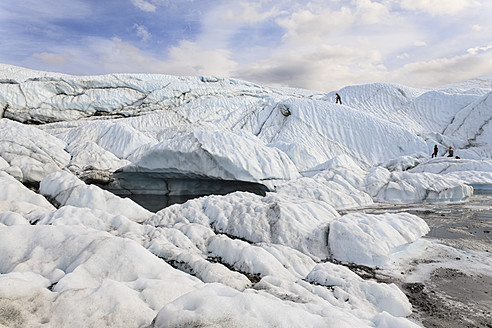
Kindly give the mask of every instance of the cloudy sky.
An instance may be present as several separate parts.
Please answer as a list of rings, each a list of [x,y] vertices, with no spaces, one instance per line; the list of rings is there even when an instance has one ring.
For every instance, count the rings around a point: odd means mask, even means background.
[[[177,75],[212,75],[237,78],[273,86],[298,87],[328,92],[349,85],[382,81],[420,87],[428,87],[456,82],[486,74],[492,73],[492,0],[319,0],[306,1],[274,0],[1,0],[0,5],[0,62],[35,69],[73,74],[140,73],[159,73]]]

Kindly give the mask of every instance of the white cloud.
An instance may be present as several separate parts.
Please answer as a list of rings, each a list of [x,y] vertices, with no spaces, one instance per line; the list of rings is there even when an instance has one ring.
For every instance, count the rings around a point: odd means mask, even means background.
[[[476,0],[396,0],[397,3],[398,1],[403,9],[421,11],[427,12],[433,15],[451,15],[456,14],[469,7],[474,6],[479,4]]]
[[[188,2],[192,2],[195,0],[130,0],[134,6],[143,11],[150,12],[155,12],[158,7],[166,6],[168,7],[174,5],[176,5],[176,3],[180,3],[188,1]]]
[[[422,47],[427,46],[427,43],[424,41],[416,41],[412,44],[417,47]]]
[[[38,53],[33,55],[33,60],[41,60],[44,66],[49,65],[51,70],[60,71],[71,74],[78,74],[74,68],[82,71],[86,74],[127,73],[158,73],[176,75],[214,75],[227,77],[232,75],[232,71],[236,68],[236,63],[229,58],[230,54],[227,50],[215,49],[211,50],[203,49],[195,43],[183,40],[179,45],[170,49],[167,57],[163,55],[163,59],[159,59],[142,51],[138,48],[118,38],[107,39],[97,38],[87,38],[84,42],[85,46],[73,47],[60,47],[51,53]]]
[[[245,24],[252,24],[260,22],[268,18],[279,15],[280,11],[277,7],[274,6],[264,11],[261,2],[241,2],[237,3],[233,1],[228,3],[223,7],[219,7],[221,18],[224,20],[236,23]]]
[[[45,68],[49,65],[49,70],[73,74],[82,73],[86,74],[121,73],[157,73],[177,75],[212,75],[238,78],[268,85],[298,87],[322,91],[336,90],[346,85],[383,81],[399,83],[417,87],[430,87],[464,80],[492,72],[492,45],[471,48],[468,53],[457,56],[424,61],[416,61],[391,70],[384,65],[382,54],[377,51],[359,46],[337,46],[319,45],[308,50],[279,48],[263,59],[252,63],[245,64],[235,62],[230,52],[224,49],[205,49],[195,42],[185,41],[170,49],[166,56],[160,59],[146,53],[134,46],[117,38],[109,39],[89,38],[83,41],[88,46],[70,47],[59,47],[51,53],[37,53],[33,55],[31,64],[41,62]],[[401,56],[404,61],[413,57],[403,52]]]
[[[302,10],[294,13],[289,17],[277,19],[279,25],[287,30],[284,36],[284,40],[296,43],[315,42],[319,42],[334,34],[336,34],[350,27],[354,22],[355,18],[349,7],[341,7],[340,9],[334,11],[328,8],[323,9],[319,12],[315,13],[309,10]]]
[[[199,44],[188,41],[182,41],[179,45],[170,49],[168,58],[164,64],[165,68],[170,74],[187,75],[213,75],[226,77],[231,76],[232,70],[236,68],[236,63],[230,59],[230,52],[224,49],[202,49]]]
[[[137,37],[138,35],[141,39],[144,42],[150,39],[151,35],[151,34],[144,25],[135,24],[134,27],[135,30],[136,28]]]
[[[35,53],[34,52],[33,57],[41,60],[44,64],[52,66],[62,66],[66,64],[70,61],[71,57],[71,55],[65,52],[65,53],[60,54],[43,52],[44,53]]]
[[[131,40],[135,33],[144,41],[147,52],[126,41],[123,37],[110,39],[99,37],[78,39],[71,44],[56,45],[33,55],[29,66],[68,73],[100,74],[105,73],[143,72],[182,75],[206,75],[229,76],[264,84],[306,88],[322,91],[336,90],[346,85],[383,81],[393,82],[422,87],[452,82],[492,72],[486,59],[490,60],[490,38],[484,33],[473,32],[479,27],[488,32],[488,19],[469,20],[476,12],[469,1],[463,1],[469,4],[467,14],[453,17],[456,22],[450,25],[448,16],[414,15],[393,6],[397,0],[336,0],[330,1],[312,0],[307,3],[287,0],[253,0],[249,1],[219,1],[206,10],[202,7],[196,9],[200,14],[200,33],[191,36],[192,40],[171,40],[173,47],[167,48],[167,40],[159,40],[159,35],[150,33],[144,25],[131,23],[126,26],[133,26]],[[149,11],[161,6],[173,6],[171,0],[131,0]],[[417,0],[413,10],[430,10],[437,0]],[[279,26],[268,35],[264,34],[266,28],[271,28],[276,22]],[[246,42],[238,42],[237,35],[244,37]],[[449,26],[453,31],[436,27]],[[451,6],[461,3],[451,0]]]
[[[385,4],[377,2],[373,2],[369,0],[353,0],[355,3],[357,16],[359,21],[363,23],[370,24],[385,23],[391,20],[391,16],[389,8]]]
[[[385,33],[391,33],[392,30],[401,30],[399,26],[403,24],[396,13],[392,13],[389,3],[385,1],[381,2],[377,2],[369,0],[351,0],[350,2],[342,1],[318,1],[316,6],[311,3],[296,10],[291,11],[289,14],[277,19],[278,25],[286,30],[282,40],[295,44],[318,43],[341,44],[348,44],[352,40],[369,36],[377,38]]]
[[[411,56],[407,53],[402,53],[404,54],[398,55],[395,57],[398,59],[409,59],[410,57]]]
[[[391,72],[391,80],[395,82],[417,87],[430,87],[462,81],[492,72],[492,50],[492,46],[480,47],[481,52],[469,52],[469,53],[447,58],[439,58],[427,61],[413,62],[405,65],[401,68]]]
[[[467,49],[467,52],[472,55],[475,55],[479,53],[480,52],[485,52],[491,49],[492,49],[492,45],[487,45],[489,46],[479,46]]]
[[[375,50],[365,50],[358,47],[334,46],[322,45],[309,49],[295,49],[288,51],[284,49],[278,49],[269,57],[251,64],[243,66],[234,73],[236,77],[256,82],[266,83],[272,85],[298,87],[323,91],[329,91],[340,88],[354,81],[361,83],[375,81],[382,78],[386,68],[381,64],[381,55]]]
[[[474,31],[478,31],[478,32],[483,30],[483,27],[481,26],[482,25],[476,24],[472,26],[472,28]]]
[[[145,0],[131,0],[132,4],[141,10],[144,11],[149,12],[153,12],[156,10],[156,6],[153,4]]]
[[[214,49],[212,48],[224,49],[228,47],[233,43],[238,41],[233,39],[236,33],[250,29],[252,30],[266,20],[271,19],[282,14],[282,10],[278,9],[274,4],[271,6],[264,6],[264,1],[221,1],[216,5],[203,12],[201,16],[201,33],[193,39],[203,48]],[[265,37],[265,35],[254,34],[250,36],[260,43]],[[270,5],[272,1],[267,1]]]

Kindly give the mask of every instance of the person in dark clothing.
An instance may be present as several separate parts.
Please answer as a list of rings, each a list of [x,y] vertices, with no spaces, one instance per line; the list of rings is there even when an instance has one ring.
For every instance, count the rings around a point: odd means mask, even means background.
[[[434,157],[437,157],[438,153],[438,147],[436,144],[434,147],[434,151],[432,155],[432,159]]]
[[[454,151],[452,147],[453,146],[449,146],[448,157],[453,157],[454,155]]]
[[[336,95],[336,103],[338,103],[342,104],[341,98],[339,94],[337,92]]]

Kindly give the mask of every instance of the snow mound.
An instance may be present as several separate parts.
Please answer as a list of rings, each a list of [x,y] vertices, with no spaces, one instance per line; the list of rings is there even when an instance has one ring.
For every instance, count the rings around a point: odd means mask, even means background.
[[[431,202],[460,201],[466,201],[473,193],[473,188],[467,185],[463,181],[450,177],[444,178],[437,174],[429,173],[391,172],[382,167],[377,167],[370,170],[366,178],[366,192],[372,196],[375,201],[400,203]]]
[[[284,302],[269,296],[252,292],[246,293],[240,293],[232,289],[218,285],[208,285],[177,300],[167,305],[160,310],[151,327],[189,326],[210,327],[257,327],[261,326],[284,327],[318,327],[332,325],[339,327],[370,327],[369,323],[354,317],[342,311],[328,311],[323,313],[312,308],[312,312],[306,311],[304,306],[290,302]],[[281,317],[277,313],[282,313]]]
[[[324,202],[329,204],[338,210],[373,204],[373,200],[366,192],[362,191],[364,184],[364,180],[367,172],[357,165],[353,159],[347,155],[341,155],[335,157],[324,163],[313,168],[308,172],[304,172],[305,177],[288,182],[277,188],[278,195],[286,195],[295,196],[304,199],[310,199]]]
[[[396,316],[409,316],[412,312],[412,307],[405,295],[393,284],[380,284],[373,281],[366,281],[349,269],[345,267],[331,263],[320,263],[306,277],[307,281],[331,288],[341,297],[343,297],[355,307],[361,307],[362,305],[356,303],[362,300],[367,303],[362,306],[371,308],[374,313],[386,312]]]
[[[492,111],[490,110],[492,107],[492,91],[471,103],[456,114],[451,124],[445,129],[444,134],[448,135],[459,136],[463,138],[473,145],[490,144],[492,139]]]
[[[63,140],[73,148],[80,144],[91,141],[112,154],[121,159],[126,158],[130,155],[137,149],[147,144],[153,144],[157,141],[123,123],[107,121],[97,121],[71,129],[57,136]]]
[[[408,115],[422,127],[422,131],[428,131],[441,132],[445,130],[453,121],[458,112],[479,98],[480,96],[475,94],[448,92],[441,90],[430,90],[421,95],[417,98],[408,106],[406,111]],[[446,134],[452,137],[452,134]]]
[[[265,108],[271,112],[255,133],[261,138],[275,145],[280,144],[287,145],[294,144],[290,148],[298,150],[293,159],[298,163],[303,161],[302,155],[307,156],[308,161],[320,164],[339,155],[348,155],[356,160],[359,165],[373,165],[385,160],[400,156],[423,152],[427,152],[427,145],[423,139],[411,132],[406,128],[375,116],[346,106],[341,106],[321,100],[290,98],[282,100],[281,104],[289,109],[291,115],[287,117],[283,116],[277,107]],[[305,149],[301,153],[300,149]]]
[[[379,165],[391,171],[406,171],[411,169],[424,162],[428,160],[428,156],[424,154],[419,154],[416,156],[403,156],[384,162]]]
[[[276,191],[279,196],[287,198],[294,197],[328,204],[337,210],[340,210],[373,204],[373,200],[368,194],[357,189],[346,180],[344,176],[326,172],[315,176],[311,178],[306,177],[291,181],[278,187]]]
[[[72,171],[79,172],[89,169],[98,170],[103,170],[113,172],[119,168],[131,163],[127,160],[121,160],[112,153],[99,146],[99,145],[92,141],[82,142],[73,143],[68,146],[67,149],[70,153],[72,157],[68,168]]]
[[[444,178],[440,175],[427,172],[425,164],[418,163],[427,163],[427,159],[404,156],[387,162],[383,165],[390,167],[393,171],[389,170],[382,166],[375,167],[367,171],[362,169],[348,155],[340,155],[323,164],[313,168],[311,180],[307,180],[308,184],[317,188],[311,188],[299,189],[304,183],[302,179],[295,180],[278,188],[278,193],[282,194],[284,190],[291,194],[296,194],[296,190],[301,191],[300,197],[307,197],[326,201],[337,209],[343,209],[351,207],[370,205],[373,201],[399,203],[465,201],[473,194],[473,189],[462,180],[451,177]],[[476,166],[482,166],[486,171],[487,165],[478,160]],[[415,170],[398,171],[402,168],[406,168],[416,166]],[[416,169],[423,164],[421,172]],[[446,161],[440,159],[430,161]]]
[[[461,159],[449,158],[438,158],[423,163],[416,167],[410,170],[410,172],[430,172],[441,175],[445,181],[454,180],[459,180],[474,188],[474,192],[489,192],[492,188],[492,160]]]
[[[244,131],[214,131],[200,130],[184,136],[170,139],[151,147],[129,166],[122,168],[118,172],[146,172],[159,173],[169,177],[234,180],[263,183],[271,188],[280,182],[298,177],[299,175],[295,166],[285,154],[277,149],[268,147],[260,140],[251,134]]]
[[[271,277],[266,277],[258,285],[258,289],[248,290],[242,293],[217,284],[210,284],[205,287],[189,293],[162,308],[150,327],[190,326],[211,327],[311,327],[333,326],[340,327],[385,327],[384,322],[398,323],[397,327],[408,328],[415,328],[419,326],[404,318],[396,317],[386,312],[381,312],[374,316],[370,315],[366,318],[359,318],[346,307],[334,305],[336,298],[328,300],[328,296],[322,292],[326,287],[314,286],[302,281],[301,285],[289,283],[282,286],[291,290],[282,289],[283,296],[288,298],[282,301],[262,289],[271,283],[279,282]],[[358,297],[364,293],[364,288],[368,291],[373,287],[379,288],[379,292],[389,299],[387,305],[377,305],[397,310],[400,306],[406,314],[410,311],[410,305],[403,294],[399,292],[396,286],[376,287],[376,282],[360,289],[350,291],[352,299],[358,301]],[[303,295],[305,301],[309,299],[312,303],[295,302],[288,299],[290,292],[295,291]],[[349,295],[340,288],[334,287],[338,290],[337,297],[344,300]],[[396,303],[389,304],[390,300]],[[311,294],[309,290],[316,292]]]
[[[60,170],[68,165],[71,156],[64,149],[66,144],[62,141],[34,127],[25,125],[6,119],[0,119],[0,156],[3,160],[0,163],[2,169],[14,176],[19,180],[26,183],[38,183],[48,174]],[[8,163],[8,166],[4,163]]]
[[[171,206],[160,211],[146,222],[155,226],[166,226],[175,222],[197,223],[211,228],[217,232],[235,236],[253,243],[265,242],[285,245],[317,258],[326,258],[328,254],[326,243],[326,232],[328,223],[339,215],[329,204],[317,201],[305,200],[300,198],[288,197],[279,198],[274,194],[263,197],[248,193],[237,192],[224,196],[210,196],[188,201],[184,204]]]
[[[334,258],[341,261],[372,266],[385,265],[389,259],[389,256],[392,251],[399,246],[410,243],[425,235],[429,232],[429,228],[424,220],[414,215],[406,213],[394,214],[372,215],[360,213],[353,213],[345,215],[338,219],[331,222],[328,237],[330,250]]]
[[[54,200],[62,206],[69,205],[80,207],[86,207],[96,209],[115,214],[120,214],[138,222],[144,221],[153,214],[146,210],[128,198],[121,198],[94,185],[87,185],[72,174],[65,172],[56,172],[49,175],[42,180],[40,186],[40,193]]]
[[[47,210],[55,210],[54,206],[50,203],[42,196],[28,189],[21,183],[9,174],[0,171],[0,209],[5,207],[5,210],[14,211],[15,208],[25,213],[27,213],[21,209],[27,210],[27,212],[40,208]]]
[[[413,130],[420,130],[418,123],[408,117],[403,109],[408,106],[425,91],[401,85],[386,83],[373,83],[354,86],[348,86],[343,88],[337,92],[341,95],[343,104],[362,112],[369,113],[381,119],[387,120]],[[335,92],[330,92],[322,99],[328,102],[334,102]]]
[[[443,157],[445,158],[437,158],[433,159],[421,164],[410,170],[410,172],[428,172],[436,174],[442,174],[446,175],[452,173],[469,171],[482,172],[488,172],[492,171],[492,160],[459,159],[451,158]]]
[[[19,226],[0,228],[0,268],[1,274],[0,293],[13,300],[7,304],[11,311],[22,313],[18,318],[22,326],[27,322],[34,322],[38,325],[49,322],[51,326],[77,326],[83,321],[85,326],[105,326],[109,323],[113,326],[140,326],[150,322],[159,308],[177,298],[203,285],[199,280],[173,268],[147,251],[136,243],[127,239],[114,237],[107,233],[76,226]],[[25,304],[37,304],[38,312],[26,308]]]
[[[207,249],[204,243],[215,234],[210,230],[193,224],[180,224],[169,227],[156,227],[137,223],[120,214],[117,215],[94,209],[77,207],[66,205],[57,210],[36,217],[36,225],[66,226],[79,226],[109,232],[115,236],[132,240],[138,243],[160,258],[174,265],[184,271],[192,274],[205,282],[219,282],[242,291],[252,283],[242,274],[232,271],[220,264],[207,261]]]

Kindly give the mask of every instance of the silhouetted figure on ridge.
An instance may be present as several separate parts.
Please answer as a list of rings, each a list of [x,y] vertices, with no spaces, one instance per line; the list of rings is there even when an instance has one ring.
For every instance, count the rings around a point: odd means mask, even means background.
[[[342,104],[341,98],[339,94],[337,92],[336,95],[336,103],[338,103]]]
[[[438,147],[436,144],[434,147],[434,151],[431,157],[434,158],[432,157],[437,157],[438,153]]]
[[[454,155],[454,151],[452,147],[453,146],[449,146],[448,156],[446,157],[453,157]]]

